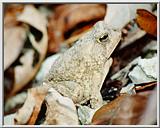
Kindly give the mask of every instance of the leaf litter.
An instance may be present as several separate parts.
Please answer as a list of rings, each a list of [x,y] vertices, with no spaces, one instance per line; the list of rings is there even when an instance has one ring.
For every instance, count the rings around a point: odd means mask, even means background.
[[[48,5],[14,5],[11,4],[6,6],[5,25],[4,33],[6,46],[5,47],[6,51],[5,56],[6,59],[4,67],[5,71],[5,91],[7,87],[11,95],[5,94],[5,110],[8,114],[4,117],[4,124],[28,124],[33,125],[38,122],[42,125],[71,125],[83,125],[90,124],[99,125],[116,124],[120,125],[129,124],[156,124],[156,99],[155,97],[157,92],[156,87],[157,83],[157,46],[156,42],[157,28],[157,16],[155,15],[156,9],[153,13],[153,4],[131,4],[127,5],[109,4],[88,4],[76,5],[78,4]],[[88,107],[90,103],[87,103],[80,106],[75,104],[70,98],[62,96],[55,90],[40,84],[56,59],[75,43],[81,36],[92,28],[93,24],[103,19],[111,26],[118,27],[122,32],[122,38],[120,43],[112,55],[113,59],[113,63],[109,73],[105,79],[101,90],[101,94],[103,98],[103,104],[100,108],[92,109]],[[15,113],[11,112],[19,103],[24,105]],[[22,92],[27,90],[27,97],[25,91],[24,97],[20,98]],[[43,116],[39,121],[39,114],[44,113]],[[45,103],[46,108],[44,112],[42,108]],[[9,36],[10,31],[15,33],[11,36]],[[14,47],[10,44],[14,39]],[[33,87],[29,88],[28,83]],[[120,12],[117,18],[117,12]],[[152,119],[146,118],[152,116]],[[9,54],[11,50],[13,54]]]

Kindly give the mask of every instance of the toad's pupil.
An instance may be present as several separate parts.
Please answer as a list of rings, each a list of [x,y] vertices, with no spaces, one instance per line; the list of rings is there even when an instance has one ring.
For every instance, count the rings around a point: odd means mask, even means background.
[[[103,36],[99,39],[101,43],[102,42],[103,42],[107,40],[108,36],[109,35],[105,35]]]

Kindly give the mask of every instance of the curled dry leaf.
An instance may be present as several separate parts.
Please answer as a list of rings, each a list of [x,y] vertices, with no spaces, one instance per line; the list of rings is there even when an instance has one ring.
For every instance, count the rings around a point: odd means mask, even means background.
[[[21,107],[16,114],[14,120],[16,125],[17,124],[27,124],[31,125],[35,124],[37,118],[40,111],[40,109],[45,97],[47,94],[49,88],[46,84],[45,86],[39,86],[28,90],[28,92],[26,100],[23,106],[22,105],[22,109]]]
[[[49,27],[48,31],[50,36],[49,39],[49,49],[48,47],[49,52],[53,53],[53,52],[57,51],[57,45],[60,46],[59,44],[70,37],[77,35],[87,30],[92,27],[95,22],[104,18],[105,12],[105,4],[64,4],[66,5],[61,5],[55,8],[55,10],[54,14],[50,17],[49,22]]]
[[[138,17],[137,15],[136,21],[140,28],[141,28],[147,32],[148,33],[156,37],[157,35],[157,17],[155,15],[148,11],[144,9],[138,9],[137,11]]]
[[[149,82],[147,83],[139,84],[135,85],[135,88],[136,92],[145,91],[146,90],[150,90],[154,88],[155,88],[155,87],[157,84],[157,82]]]
[[[149,93],[143,93],[134,95],[131,96],[127,95],[123,95],[119,97],[107,104],[101,107],[95,114],[92,119],[92,123],[95,124],[107,124],[122,125],[126,124],[127,125],[134,125],[139,123],[144,112],[146,105],[147,107],[147,102],[149,95]]]
[[[79,124],[78,119],[78,118],[75,105],[72,100],[67,97],[64,97],[59,94],[61,93],[58,93],[55,89],[51,88],[50,87],[49,91],[48,95],[47,95],[45,100],[46,102],[47,107],[46,116],[45,120],[43,124],[46,125],[77,125]]]
[[[14,120],[14,124],[26,124],[32,114],[33,108],[34,110],[35,102],[36,102],[32,94],[30,93],[28,93],[26,100],[23,106],[21,106],[23,107],[19,109],[16,113]]]
[[[22,27],[14,26],[16,27],[7,27],[9,28],[4,27],[4,70],[6,70],[17,58],[21,52],[22,49],[24,45],[24,43],[26,36],[26,30]]]
[[[4,27],[4,70],[6,70],[17,58],[21,52],[22,48],[23,48],[26,36],[26,30],[22,27],[14,26],[16,27],[7,27],[9,28]]]
[[[6,5],[5,7],[4,24],[4,70],[6,70],[18,57],[21,52],[22,49],[24,45],[24,43],[26,36],[26,29],[21,25],[20,27],[19,23],[16,18],[21,13],[23,9],[23,5],[16,5],[12,4],[14,5]]]
[[[27,42],[28,40],[31,44],[32,48],[28,49],[25,50],[23,54],[20,58],[19,60],[21,64],[22,65],[19,65],[15,66],[14,70],[15,74],[15,79],[13,87],[13,89],[11,92],[12,95],[21,89],[34,77],[40,66],[46,54],[47,48],[47,44],[48,39],[47,32],[46,23],[47,25],[46,19],[35,7],[30,5],[26,5],[21,15],[18,16],[18,21],[20,21],[27,24],[28,27],[30,28],[28,33],[28,37]],[[34,21],[33,19],[34,16]],[[37,34],[39,35],[36,35]]]

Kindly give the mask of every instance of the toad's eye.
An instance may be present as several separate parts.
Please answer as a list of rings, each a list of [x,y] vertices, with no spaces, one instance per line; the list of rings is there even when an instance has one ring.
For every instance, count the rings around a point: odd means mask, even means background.
[[[108,39],[108,34],[104,35],[101,37],[99,39],[100,42],[106,42]]]

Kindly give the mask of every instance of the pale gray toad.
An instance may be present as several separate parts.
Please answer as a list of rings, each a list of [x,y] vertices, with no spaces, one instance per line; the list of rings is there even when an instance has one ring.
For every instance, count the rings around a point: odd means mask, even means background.
[[[89,100],[90,100],[91,108],[95,108],[100,106],[101,104],[102,106],[102,97],[100,93],[100,90],[106,76],[112,63],[112,58],[110,58],[111,53],[113,52],[121,38],[121,32],[112,28],[110,28],[106,25],[104,21],[98,21],[94,26],[91,31],[88,32],[78,40],[74,46],[73,46],[61,55],[53,64],[49,72],[44,81],[45,83],[50,85],[63,95],[71,98],[74,102],[75,103],[80,104],[84,103]]]

